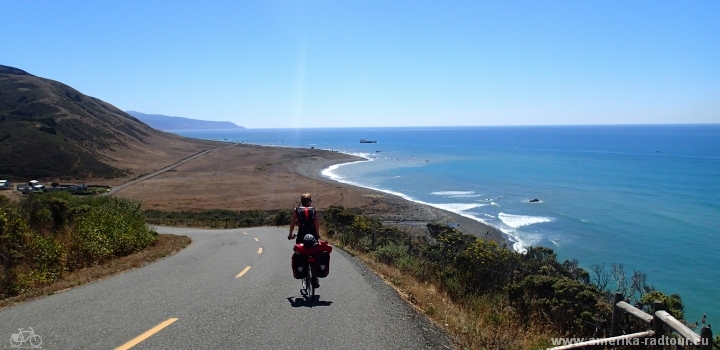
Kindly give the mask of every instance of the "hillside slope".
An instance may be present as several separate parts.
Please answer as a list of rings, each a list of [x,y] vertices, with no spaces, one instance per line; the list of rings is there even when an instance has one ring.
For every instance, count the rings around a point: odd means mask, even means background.
[[[208,147],[209,143],[197,142],[154,129],[115,107],[99,99],[87,96],[69,86],[53,80],[37,77],[17,68],[0,65],[0,178],[21,179],[37,178],[44,179],[117,178],[156,168],[146,161],[161,159],[170,162]]]
[[[175,130],[217,129],[246,129],[243,127],[230,122],[224,121],[209,121],[155,114],[149,114],[133,111],[125,111],[130,115],[136,118],[146,124],[156,129],[168,131]]]

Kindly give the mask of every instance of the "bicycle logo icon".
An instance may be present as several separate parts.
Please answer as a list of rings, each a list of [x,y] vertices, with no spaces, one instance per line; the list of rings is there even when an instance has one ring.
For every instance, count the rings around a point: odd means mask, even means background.
[[[10,343],[13,348],[40,348],[42,341],[41,337],[35,333],[31,326],[27,328],[30,330],[23,330],[23,328],[19,328],[19,333],[13,333],[10,340]]]

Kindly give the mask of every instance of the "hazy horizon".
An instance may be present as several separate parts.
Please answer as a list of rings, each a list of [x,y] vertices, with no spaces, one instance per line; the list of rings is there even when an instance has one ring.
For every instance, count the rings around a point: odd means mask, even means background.
[[[665,126],[715,126],[720,125],[720,122],[710,122],[706,123],[662,123],[626,124],[526,124],[504,125],[437,125],[381,126],[375,126],[371,125],[365,126],[310,126],[288,127],[246,127],[241,125],[245,130],[262,129],[341,129],[364,128],[368,129],[401,128],[416,128],[420,129],[441,128],[497,128],[516,127],[520,128],[525,127],[613,127],[654,126],[660,127]],[[218,122],[223,122],[227,120],[215,120]],[[177,117],[178,118],[190,119],[191,118]],[[225,130],[223,129],[214,129],[217,130]]]
[[[212,121],[227,121],[249,128],[469,126],[708,124],[720,123],[720,11],[719,1],[676,2],[660,1],[584,3],[560,1],[538,3],[519,1],[505,3],[449,2],[343,2],[318,1],[243,3],[212,2],[180,4],[171,1],[118,3],[71,1],[60,3],[8,2],[3,7],[11,15],[0,22],[0,62],[42,77],[59,81],[125,110]]]

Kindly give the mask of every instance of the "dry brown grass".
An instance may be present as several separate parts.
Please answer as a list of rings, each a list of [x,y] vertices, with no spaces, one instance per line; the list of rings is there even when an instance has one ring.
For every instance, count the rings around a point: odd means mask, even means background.
[[[187,247],[191,242],[190,237],[164,234],[159,234],[158,239],[153,245],[146,249],[128,256],[112,260],[100,265],[71,272],[66,274],[59,280],[51,284],[40,287],[14,297],[0,300],[0,309],[8,307],[17,303],[39,298],[99,280],[140,267],[164,257],[171,255]]]
[[[453,339],[458,349],[544,349],[549,347],[551,332],[548,326],[533,322],[527,327],[523,327],[513,308],[509,306],[505,296],[483,297],[461,303],[454,301],[436,285],[422,281],[410,274],[395,267],[376,261],[370,254],[343,247],[337,239],[329,238],[330,243],[346,251],[362,261],[368,266],[383,280],[397,291],[399,295],[421,313],[425,315],[441,328],[445,329]]]
[[[265,210],[290,209],[297,205],[300,195],[305,192],[313,193],[314,205],[318,208],[325,208],[330,205],[343,203],[344,190],[333,183],[314,180],[298,174],[295,168],[299,163],[339,163],[356,159],[344,154],[305,149],[275,148],[247,145],[237,145],[232,147],[220,148],[169,171],[119,190],[115,195],[141,201],[144,209],[153,209],[165,211],[193,211],[219,209],[232,210]],[[354,200],[348,204],[356,206],[373,200],[356,195],[345,201]]]

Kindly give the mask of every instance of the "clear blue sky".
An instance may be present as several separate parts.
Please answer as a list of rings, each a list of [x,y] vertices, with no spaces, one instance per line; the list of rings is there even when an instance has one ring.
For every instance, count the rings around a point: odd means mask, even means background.
[[[82,92],[128,110],[210,120],[226,120],[248,127],[424,126],[582,124],[720,123],[720,1],[450,1],[81,1],[6,1],[1,1],[0,40],[0,63],[68,84]]]

